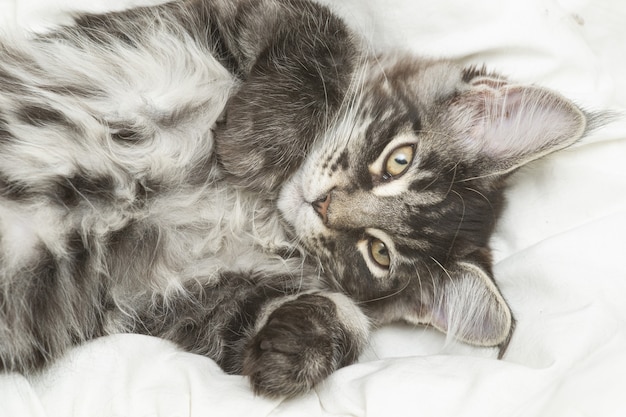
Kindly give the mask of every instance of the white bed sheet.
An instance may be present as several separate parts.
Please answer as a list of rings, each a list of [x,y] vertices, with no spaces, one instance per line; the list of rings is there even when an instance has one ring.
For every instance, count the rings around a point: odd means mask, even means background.
[[[337,372],[308,395],[287,402],[254,397],[243,377],[225,375],[211,360],[179,351],[166,341],[135,335],[119,335],[98,339],[76,349],[38,378],[27,379],[19,375],[0,375],[0,417],[135,416],[495,416],[626,416],[626,121],[620,117],[610,125],[595,132],[574,147],[526,166],[513,177],[508,206],[493,239],[496,278],[519,322],[506,357],[498,362],[493,351],[454,344],[444,347],[445,338],[432,330],[401,325],[388,326],[375,332],[370,347],[358,363]],[[376,48],[403,47],[423,55],[451,57],[469,63],[485,63],[517,80],[555,88],[586,108],[626,113],[626,3],[621,0],[445,0],[324,0],[367,36]],[[42,29],[62,20],[62,9],[104,10],[143,3],[147,0],[0,0],[0,27]]]

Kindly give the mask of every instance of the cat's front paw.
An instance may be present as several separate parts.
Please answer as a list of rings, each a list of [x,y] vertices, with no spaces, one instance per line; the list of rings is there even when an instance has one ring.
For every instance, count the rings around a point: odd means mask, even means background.
[[[282,305],[271,313],[266,323],[249,343],[244,356],[243,373],[249,377],[255,393],[271,397],[285,396],[289,397],[305,393],[335,370],[356,360],[363,344],[366,330],[355,330],[355,322],[366,329],[366,321],[356,312],[357,317],[347,317],[341,306],[337,305],[335,300],[319,295],[306,294]]]

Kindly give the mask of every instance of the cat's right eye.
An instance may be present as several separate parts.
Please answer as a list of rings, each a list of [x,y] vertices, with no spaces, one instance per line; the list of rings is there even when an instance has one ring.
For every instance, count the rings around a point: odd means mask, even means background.
[[[413,160],[415,150],[413,145],[403,145],[393,150],[388,156],[385,161],[383,178],[387,180],[398,177],[405,173],[408,169]]]
[[[391,262],[389,252],[385,243],[380,240],[376,238],[372,238],[369,243],[369,253],[373,261],[380,267],[385,269],[389,268]]]

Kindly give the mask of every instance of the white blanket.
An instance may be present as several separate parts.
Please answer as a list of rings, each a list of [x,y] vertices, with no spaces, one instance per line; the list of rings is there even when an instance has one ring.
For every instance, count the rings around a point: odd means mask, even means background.
[[[370,346],[358,364],[341,369],[305,397],[284,401],[254,397],[243,377],[225,375],[212,360],[182,352],[163,340],[134,335],[120,335],[98,339],[74,350],[40,377],[27,379],[19,375],[0,375],[0,417],[139,416],[478,416],[482,417],[537,416],[626,416],[626,120],[618,120],[592,134],[576,146],[533,163],[515,174],[508,197],[509,203],[493,239],[496,279],[519,321],[506,358],[496,361],[493,350],[458,345],[444,346],[444,337],[435,331],[403,325],[388,326],[375,332]],[[613,110],[626,114],[626,2],[619,0],[334,0],[325,0],[368,38],[376,48],[403,47],[422,55],[451,57],[469,63],[483,63],[515,79],[557,89],[589,110]],[[0,24],[2,28],[23,27],[42,29],[63,20],[61,9],[103,10],[139,4],[150,0],[0,0]]]

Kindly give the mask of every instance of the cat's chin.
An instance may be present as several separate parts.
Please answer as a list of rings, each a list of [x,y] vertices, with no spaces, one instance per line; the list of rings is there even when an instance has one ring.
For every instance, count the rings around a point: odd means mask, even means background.
[[[297,173],[285,183],[281,189],[277,203],[277,206],[282,216],[282,217],[291,228],[295,230],[298,220],[302,214],[301,212],[306,209],[306,203],[303,192],[301,177],[300,173]]]
[[[300,239],[304,238],[317,230],[322,224],[311,203],[305,198],[302,171],[299,171],[284,184],[280,192],[277,204],[279,210],[284,221],[289,227],[296,237]]]

